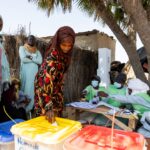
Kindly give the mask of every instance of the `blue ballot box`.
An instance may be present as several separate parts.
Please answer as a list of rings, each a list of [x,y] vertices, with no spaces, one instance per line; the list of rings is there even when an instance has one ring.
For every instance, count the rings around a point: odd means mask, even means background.
[[[17,123],[25,121],[21,119],[14,119],[14,123],[13,121],[9,121],[1,123],[0,124],[0,150],[15,150],[14,143],[14,136],[11,132],[10,130],[12,126],[16,124]]]

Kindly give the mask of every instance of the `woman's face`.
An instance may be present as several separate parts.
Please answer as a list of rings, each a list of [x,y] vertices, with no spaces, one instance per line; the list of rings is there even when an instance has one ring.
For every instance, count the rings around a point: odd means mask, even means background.
[[[60,47],[63,52],[63,53],[67,53],[71,50],[72,46],[72,42],[67,41],[63,41],[60,45]]]
[[[31,36],[29,36],[28,39],[28,41],[27,41],[30,46],[34,46],[36,41],[35,42],[35,38]]]

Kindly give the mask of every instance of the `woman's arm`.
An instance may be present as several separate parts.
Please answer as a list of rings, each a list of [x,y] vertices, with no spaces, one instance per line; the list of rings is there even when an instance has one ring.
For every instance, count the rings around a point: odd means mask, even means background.
[[[25,50],[24,46],[21,46],[19,47],[19,55],[22,63],[29,63],[32,62],[32,59],[30,57],[33,57],[31,55],[27,54],[26,50]],[[30,56],[30,57],[29,57]]]
[[[54,93],[53,94],[54,90],[54,83],[56,76],[57,72],[56,65],[54,62],[55,61],[49,60],[51,61],[48,61],[42,69],[44,70],[38,72],[37,79],[35,81],[35,90],[36,88],[38,89],[34,92],[36,92],[36,96],[39,96],[35,99],[37,99],[36,104],[37,108],[40,107],[43,111],[44,112],[49,110],[50,108],[51,110],[52,102],[53,97],[52,99],[52,97]]]
[[[37,50],[35,57],[33,54],[32,57],[33,57],[32,60],[33,62],[39,65],[42,63],[42,58],[41,54],[39,50]]]

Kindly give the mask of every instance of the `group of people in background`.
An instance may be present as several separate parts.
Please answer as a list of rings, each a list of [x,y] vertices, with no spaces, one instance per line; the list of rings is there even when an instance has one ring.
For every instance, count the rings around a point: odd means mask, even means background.
[[[132,114],[136,114],[137,115],[139,119],[138,124],[141,124],[135,129],[139,129],[137,131],[144,135],[144,136],[149,137],[150,131],[150,90],[148,85],[139,79],[138,78],[128,79],[127,81],[127,77],[125,73],[119,73],[117,77],[114,79],[114,83],[111,84],[106,88],[100,85],[101,81],[100,77],[96,75],[92,77],[91,82],[91,84],[86,87],[82,92],[82,99],[80,100],[85,100],[93,104],[97,104],[101,101],[105,102],[105,103],[110,105],[111,109],[113,106],[114,110],[117,108],[124,110],[124,113]],[[89,123],[93,123],[97,125],[107,126],[111,126],[111,124],[107,118],[105,116],[100,114],[98,115],[86,112],[80,115],[82,120],[83,122],[83,120]],[[117,118],[121,121],[128,123],[127,121],[120,119],[122,118]],[[115,128],[119,128],[120,129],[117,125]]]
[[[54,116],[61,116],[63,105],[64,98],[63,97],[63,75],[67,70],[69,66],[71,59],[72,52],[75,41],[75,32],[70,26],[64,26],[58,29],[58,30],[52,39],[47,50],[46,49],[46,54],[43,59],[40,52],[36,47],[36,40],[35,36],[31,35],[28,36],[27,40],[24,45],[19,47],[19,55],[21,64],[20,65],[20,79],[11,79],[10,72],[9,64],[7,58],[5,50],[2,44],[0,42],[0,97],[1,95],[0,104],[0,113],[2,117],[0,118],[0,122],[6,121],[11,119],[20,118],[25,120],[31,117],[32,110],[34,110],[36,116],[44,115],[50,122],[54,122]],[[3,20],[0,15],[0,31],[3,25]]]
[[[20,68],[20,73],[21,87],[21,91],[23,91],[25,95],[26,95],[30,96],[31,100],[29,104],[26,108],[26,112],[30,112],[33,108],[34,104],[34,83],[35,77],[38,71],[38,69],[42,62],[42,57],[40,52],[36,47],[36,38],[32,35],[31,34],[28,38],[26,43],[22,46],[20,46],[19,51],[19,56],[21,61]]]
[[[106,88],[100,85],[101,80],[99,76],[96,75],[92,77],[91,84],[86,87],[82,92],[82,97],[84,97],[86,101],[93,101],[94,98],[98,96],[99,98],[99,102],[103,97],[107,98],[107,103],[115,107],[119,107],[121,108],[125,107],[129,108],[128,104],[132,104],[132,109],[136,110],[140,114],[142,115],[145,111],[149,111],[150,109],[150,95],[149,90],[150,90],[148,85],[139,79],[137,78],[127,80],[126,74],[122,73],[121,73],[115,78],[115,82],[112,84],[111,84]]]
[[[6,53],[1,41],[0,46],[0,60],[1,58],[0,65],[0,84],[1,90],[0,88],[1,104],[2,110],[1,108],[1,113],[4,116],[0,118],[1,122],[4,121],[15,118],[18,118],[27,119],[26,114],[27,114],[33,109],[34,103],[34,82],[35,76],[38,71],[38,67],[42,62],[42,57],[39,51],[35,46],[36,42],[36,38],[32,35],[30,35],[27,40],[25,44],[19,48],[19,56],[21,61],[20,68],[20,79],[12,79],[10,73],[10,69],[9,64]],[[0,19],[0,26],[2,30],[3,24],[3,20],[1,16]],[[12,95],[11,97],[9,96]]]

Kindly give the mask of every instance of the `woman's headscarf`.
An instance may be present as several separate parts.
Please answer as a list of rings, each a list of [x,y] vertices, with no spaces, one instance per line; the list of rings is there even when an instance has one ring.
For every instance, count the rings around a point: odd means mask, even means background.
[[[65,62],[66,68],[66,70],[65,68],[66,71],[69,66],[71,60],[71,56],[73,48],[73,47],[75,40],[75,33],[73,29],[71,27],[67,26],[62,26],[64,27],[59,28],[50,42],[49,46],[46,52],[45,59],[53,50],[57,50],[58,51],[58,55],[60,55],[57,57],[64,57],[67,61]],[[72,47],[68,53],[63,53],[62,49],[61,51],[60,48],[60,44],[64,39],[68,39],[67,40],[72,42]]]
[[[67,26],[62,26],[64,27],[59,28],[50,42],[48,49],[46,51],[45,57],[54,49],[59,49],[60,44],[63,40],[64,39],[66,38],[70,40],[70,42],[71,40],[73,45],[74,45],[75,39],[75,33],[73,29],[71,27]],[[68,55],[72,53],[72,49],[68,52],[70,53],[67,53]]]

